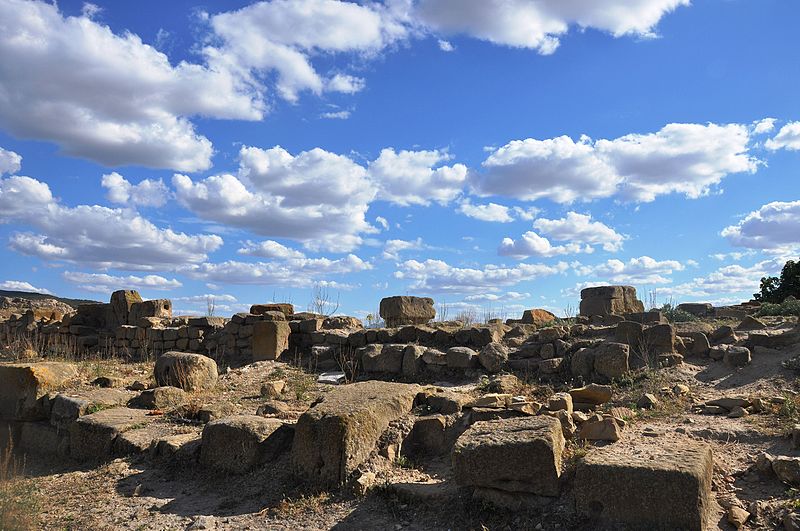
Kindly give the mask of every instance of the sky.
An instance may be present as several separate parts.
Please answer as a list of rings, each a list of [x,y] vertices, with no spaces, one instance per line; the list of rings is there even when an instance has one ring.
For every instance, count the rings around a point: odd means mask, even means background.
[[[338,313],[366,317],[386,295],[433,296],[443,318],[467,312],[478,317],[518,318],[526,308],[545,308],[562,315],[575,312],[583,286],[633,284],[646,304],[693,302],[732,304],[750,299],[763,276],[778,274],[785,260],[797,258],[800,247],[800,144],[798,3],[785,0],[403,0],[350,2],[325,0],[106,2],[0,0],[0,289],[18,289],[105,301],[115,289],[137,289],[146,298],[171,298],[178,314],[204,314],[211,296],[220,315],[247,310],[253,302],[290,302],[303,311],[321,294]]]

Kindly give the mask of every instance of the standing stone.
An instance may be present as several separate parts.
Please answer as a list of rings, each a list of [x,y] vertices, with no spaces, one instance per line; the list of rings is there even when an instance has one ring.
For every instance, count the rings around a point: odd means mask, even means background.
[[[393,296],[381,300],[379,310],[380,316],[385,320],[387,327],[394,327],[406,325],[425,324],[435,317],[436,313],[434,307],[434,299],[409,296]]]
[[[565,445],[560,422],[555,418],[547,416],[536,416],[476,422],[457,439],[453,452],[453,469],[457,483],[468,486],[496,489],[507,492],[535,494],[545,496],[558,496],[561,471],[561,454]]]
[[[283,352],[289,348],[289,336],[291,332],[289,323],[285,321],[258,321],[253,324],[252,345],[253,355],[253,361],[274,360],[278,359]]]
[[[605,342],[594,349],[594,369],[597,374],[610,380],[618,378],[627,373],[629,369],[629,354],[630,348],[627,344],[610,342]]]
[[[136,323],[130,323],[129,316],[131,309],[134,304],[143,302],[143,300],[138,292],[134,290],[119,290],[112,293],[110,300],[110,311],[111,322],[106,323],[109,327]]]
[[[154,299],[141,302],[136,302],[131,305],[128,320],[128,324],[134,325],[138,326],[139,322],[142,318],[152,317],[159,318],[168,318],[172,317],[172,304],[170,300],[166,299]]]
[[[178,387],[186,391],[192,391],[210,389],[216,385],[218,374],[217,364],[212,358],[198,354],[170,351],[157,358],[154,371],[156,381],[159,386],[171,386]]]
[[[364,462],[374,450],[379,439],[392,422],[409,413],[413,407],[415,398],[420,390],[420,386],[376,381],[365,381],[335,388],[325,394],[321,401],[305,412],[297,421],[292,449],[292,460],[296,473],[302,478],[320,487],[334,486],[344,483],[355,469]]]
[[[623,315],[627,313],[637,313],[645,311],[643,303],[636,298],[636,291],[634,287],[630,286],[599,286],[601,287],[584,288],[581,292],[580,315],[586,316]]]
[[[713,511],[713,496],[711,490],[713,467],[712,451],[709,446],[688,441],[679,443],[670,442],[662,444],[637,444],[634,452],[620,443],[592,451],[578,464],[574,483],[576,506],[578,512],[596,521],[613,526],[624,526],[638,529],[667,530],[684,529],[699,530],[708,528]]]

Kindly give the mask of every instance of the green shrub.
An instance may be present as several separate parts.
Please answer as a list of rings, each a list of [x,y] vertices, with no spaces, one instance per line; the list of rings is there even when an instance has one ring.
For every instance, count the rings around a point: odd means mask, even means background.
[[[697,317],[690,313],[683,310],[679,310],[677,307],[670,303],[666,303],[659,309],[668,321],[673,323],[678,322],[688,322],[697,320]]]
[[[800,316],[800,300],[790,300],[777,304],[773,303],[764,303],[755,315],[758,316]]]
[[[780,277],[762,277],[760,285],[760,292],[753,295],[756,301],[769,303],[780,303],[790,296],[800,298],[800,261],[789,260],[785,264],[781,272]]]

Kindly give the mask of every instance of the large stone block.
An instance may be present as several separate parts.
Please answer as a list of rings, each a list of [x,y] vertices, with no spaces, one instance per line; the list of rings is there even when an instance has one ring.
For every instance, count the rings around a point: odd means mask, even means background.
[[[291,440],[291,427],[276,419],[253,415],[236,415],[209,422],[203,430],[200,458],[201,464],[233,473],[244,473],[273,458],[288,447]]]
[[[677,310],[684,311],[698,317],[709,317],[714,315],[714,308],[712,304],[708,303],[682,303],[677,306]]]
[[[543,309],[530,309],[524,311],[520,322],[524,324],[532,324],[537,326],[541,326],[552,322],[556,320],[556,316],[552,313]]]
[[[69,381],[78,378],[78,370],[76,366],[69,363],[53,362],[39,362],[37,363],[24,363],[0,364],[0,419],[7,420],[46,420],[48,412],[43,403],[42,399],[48,393],[57,390]]]
[[[627,313],[636,313],[644,311],[644,306],[642,302],[637,299],[635,287],[630,286],[601,286],[597,287],[585,288],[581,292],[580,315],[586,316],[623,315]]]
[[[130,321],[129,316],[133,304],[144,302],[142,298],[138,292],[134,290],[119,290],[112,293],[110,300],[109,322],[105,323],[107,327],[131,324],[135,324]]]
[[[163,354],[157,359],[154,370],[156,382],[160,386],[171,386],[178,387],[187,391],[193,391],[213,388],[217,381],[218,371],[216,362],[209,357],[198,354],[171,351]]]
[[[172,317],[172,302],[168,299],[155,299],[134,303],[131,305],[128,317],[128,324],[137,325],[142,318],[152,317],[157,318],[167,318]]]
[[[382,373],[397,374],[401,372],[403,364],[405,345],[393,344],[386,345],[376,344],[371,344],[360,350],[360,357],[364,371],[368,373]]]
[[[420,386],[414,385],[373,381],[366,381],[338,387],[325,394],[322,401],[305,412],[297,422],[292,450],[292,462],[297,474],[302,478],[321,487],[343,484],[353,471],[366,460],[391,422],[409,413],[420,390]]]
[[[380,316],[385,320],[387,327],[395,327],[404,325],[425,324],[435,317],[434,301],[430,298],[426,298],[409,296],[393,296],[381,300],[379,310]]]
[[[54,426],[61,429],[67,429],[69,425],[82,416],[99,410],[126,404],[131,397],[131,393],[116,389],[106,389],[102,388],[79,393],[59,394],[51,401],[50,423]]]
[[[122,433],[139,428],[150,423],[154,418],[145,410],[120,407],[104,410],[83,416],[70,425],[70,453],[75,459],[83,461],[97,461],[107,459],[112,455],[116,438]]]
[[[559,492],[559,478],[561,474],[561,454],[564,448],[564,440],[560,422],[555,418],[547,416],[534,416],[492,421],[476,422],[457,439],[453,452],[453,466],[456,481],[462,485],[491,488],[509,492],[527,493],[545,496],[557,496]]]
[[[630,348],[626,343],[604,342],[594,349],[594,371],[599,375],[607,379],[612,380],[620,377],[627,373],[629,369],[629,356]]]
[[[283,352],[289,348],[289,338],[291,330],[288,322],[282,321],[258,321],[253,324],[252,342],[253,356],[253,361],[274,360],[278,359]]]
[[[677,443],[670,441],[666,443],[637,443],[635,449],[621,443],[592,451],[578,464],[574,484],[577,510],[584,515],[602,523],[634,529],[661,530],[700,530],[708,528],[713,505],[711,486],[713,463],[711,447],[703,444],[688,441]]]
[[[288,303],[270,303],[266,304],[256,304],[251,306],[249,313],[255,315],[261,315],[267,312],[272,312],[274,311],[283,313],[286,318],[293,316],[294,312],[294,308],[292,304]]]

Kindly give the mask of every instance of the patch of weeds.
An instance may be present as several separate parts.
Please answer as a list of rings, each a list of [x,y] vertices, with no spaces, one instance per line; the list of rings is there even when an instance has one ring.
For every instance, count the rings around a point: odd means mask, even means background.
[[[778,409],[776,415],[786,429],[792,429],[792,427],[800,421],[800,395],[795,396],[788,393],[784,395],[785,400]]]
[[[87,415],[99,412],[108,409],[115,407],[107,404],[97,404],[92,404],[87,407],[86,412]]]
[[[298,372],[292,376],[289,383],[297,401],[305,401],[309,398],[308,393],[314,389],[315,379],[311,376],[302,372]]]
[[[287,374],[285,369],[281,367],[282,368],[277,368],[272,371],[269,375],[268,378],[271,380],[278,380],[283,379],[285,378]]]
[[[488,392],[489,387],[491,382],[488,376],[482,374],[479,381],[476,386],[477,390],[482,394]]]
[[[140,422],[142,423],[136,423],[131,425],[128,429],[130,432],[130,430],[134,430],[144,428],[148,426],[148,423],[144,422]]]
[[[800,511],[800,489],[795,488],[791,488],[786,492],[786,496],[790,498],[787,503],[788,508],[795,512]]]
[[[756,314],[757,317],[768,316],[800,316],[800,300],[789,300],[778,304],[770,303],[764,303],[760,308]]]
[[[407,456],[401,454],[396,457],[393,463],[403,469],[412,469],[416,467],[414,465],[411,461]]]
[[[270,515],[286,518],[295,518],[309,513],[320,514],[324,513],[324,507],[331,497],[330,493],[324,492],[315,494],[305,495],[292,499],[287,497],[280,501],[276,507],[269,509]]]
[[[564,464],[564,469],[567,470],[574,469],[579,461],[584,458],[592,447],[592,445],[589,441],[579,440],[576,438],[571,439],[573,440],[568,441],[563,454]]]
[[[37,518],[39,511],[39,495],[37,487],[32,480],[22,477],[19,464],[14,458],[10,443],[0,457],[0,529],[7,531],[26,531],[38,529]]]

